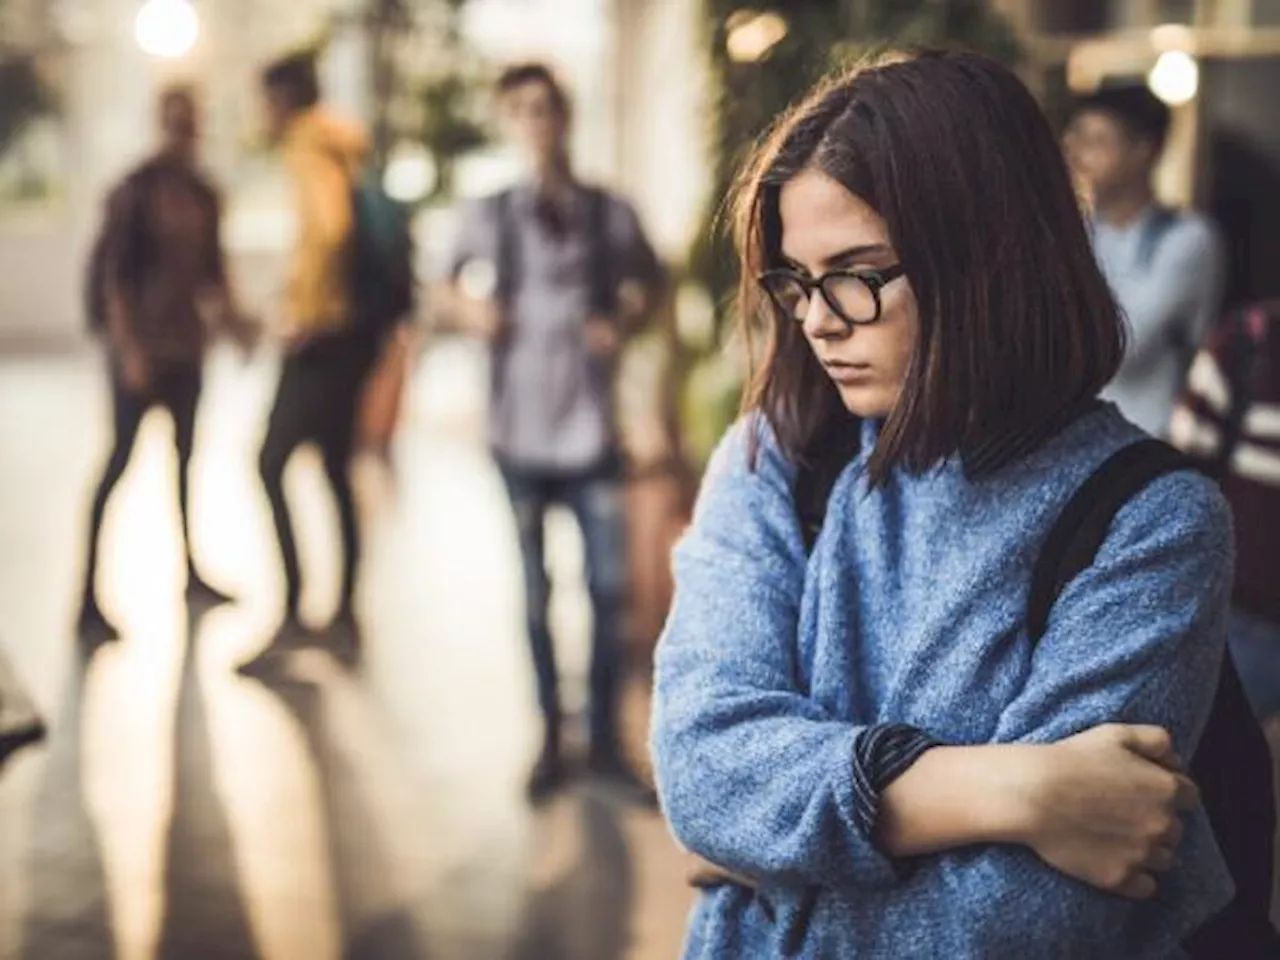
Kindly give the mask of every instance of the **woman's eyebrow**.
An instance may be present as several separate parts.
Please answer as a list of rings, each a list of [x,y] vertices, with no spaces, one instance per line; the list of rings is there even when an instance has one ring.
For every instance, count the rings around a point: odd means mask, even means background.
[[[892,252],[890,247],[882,242],[851,247],[824,258],[823,265],[829,268],[838,268],[869,256],[888,254]]]
[[[887,244],[881,243],[852,246],[823,258],[822,265],[830,270],[846,266],[851,263],[869,256],[880,256],[892,253],[892,248]],[[809,271],[805,266],[783,252],[780,255],[781,266],[794,270],[808,276]]]

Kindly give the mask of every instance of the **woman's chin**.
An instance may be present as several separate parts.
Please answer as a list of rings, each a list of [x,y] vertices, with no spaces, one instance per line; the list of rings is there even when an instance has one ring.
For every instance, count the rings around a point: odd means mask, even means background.
[[[843,404],[849,412],[860,419],[869,420],[885,419],[890,413],[896,402],[896,394],[876,385],[838,385],[837,386]]]

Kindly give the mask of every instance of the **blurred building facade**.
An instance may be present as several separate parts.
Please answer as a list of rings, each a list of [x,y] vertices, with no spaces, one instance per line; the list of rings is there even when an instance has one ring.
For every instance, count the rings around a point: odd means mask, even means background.
[[[265,59],[327,32],[331,38],[324,66],[331,100],[367,118],[371,100],[366,40],[359,16],[366,0],[166,0],[191,6],[199,16],[200,36],[189,54],[168,62],[141,50],[134,25],[145,0],[0,0],[4,55],[36,51],[55,79],[60,101],[44,147],[58,188],[42,203],[0,207],[0,336],[72,337],[81,331],[80,268],[108,186],[150,146],[153,93],[171,78],[190,78],[202,84],[208,107],[207,161],[229,190],[229,239],[252,303],[269,312],[279,253],[287,244],[290,228],[282,184],[257,138],[256,72]],[[466,39],[479,55],[494,64],[530,56],[548,60],[563,73],[576,94],[575,154],[584,175],[620,188],[634,197],[657,244],[668,259],[681,260],[697,228],[711,184],[704,12],[696,0],[469,0],[462,10]],[[1028,53],[1027,78],[1052,111],[1071,93],[1116,74],[1146,75],[1163,52],[1185,52],[1199,69],[1195,95],[1177,109],[1172,148],[1161,176],[1161,191],[1169,202],[1199,202],[1232,222],[1235,234],[1249,237],[1250,249],[1238,251],[1239,262],[1258,263],[1270,256],[1270,212],[1224,192],[1224,183],[1248,181],[1250,192],[1265,189],[1273,162],[1280,166],[1280,119],[1274,118],[1267,92],[1280,78],[1280,0],[991,0],[1012,21]],[[489,190],[507,174],[500,151],[489,150],[461,168],[456,185],[460,194]],[[1253,291],[1261,281],[1239,276],[1234,286]]]

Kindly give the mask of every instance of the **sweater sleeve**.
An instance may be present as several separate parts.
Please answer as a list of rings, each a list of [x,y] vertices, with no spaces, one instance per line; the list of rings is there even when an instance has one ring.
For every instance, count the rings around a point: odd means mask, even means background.
[[[1209,480],[1186,472],[1158,480],[1119,513],[1093,565],[1069,585],[1055,605],[1048,631],[1037,646],[1023,690],[1002,714],[994,740],[1004,742],[1051,743],[1105,722],[1158,724],[1170,730],[1180,756],[1191,757],[1211,707],[1224,646],[1232,563],[1231,522],[1227,507]],[[1023,848],[987,847],[940,857],[913,879],[931,889],[917,901],[932,915],[920,923],[946,927],[948,914],[990,918],[964,927],[965,955],[998,958],[1027,956],[1027,944],[1034,941],[1036,957],[1122,956],[1138,960],[1174,956],[1182,939],[1231,899],[1231,883],[1202,811],[1193,815],[1174,870],[1161,878],[1160,896],[1142,904],[1105,893],[1060,874]]]
[[[675,600],[657,652],[651,743],[663,809],[678,840],[690,851],[719,866],[757,880],[822,886],[892,884],[898,876],[891,862],[877,851],[859,825],[866,820],[865,786],[855,784],[855,748],[866,728],[834,719],[799,689],[796,636],[806,557],[791,499],[792,469],[764,436],[754,471],[747,462],[747,425],[739,424],[722,445],[708,470],[692,527],[675,554]]]

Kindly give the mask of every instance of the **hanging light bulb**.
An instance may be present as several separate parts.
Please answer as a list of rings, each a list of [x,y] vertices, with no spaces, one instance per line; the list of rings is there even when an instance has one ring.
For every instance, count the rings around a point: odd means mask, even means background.
[[[1148,76],[1148,84],[1152,92],[1161,100],[1171,106],[1180,106],[1193,100],[1197,94],[1199,81],[1199,68],[1194,58],[1189,54],[1181,50],[1169,50],[1161,54]]]
[[[753,13],[739,10],[726,21],[727,32],[726,45],[730,58],[736,63],[751,63],[763,59],[768,52],[785,38],[789,29],[786,19],[776,12]]]
[[[179,59],[191,52],[197,42],[200,27],[198,15],[190,0],[146,0],[138,12],[134,25],[135,39],[141,49],[149,55],[162,59]]]

